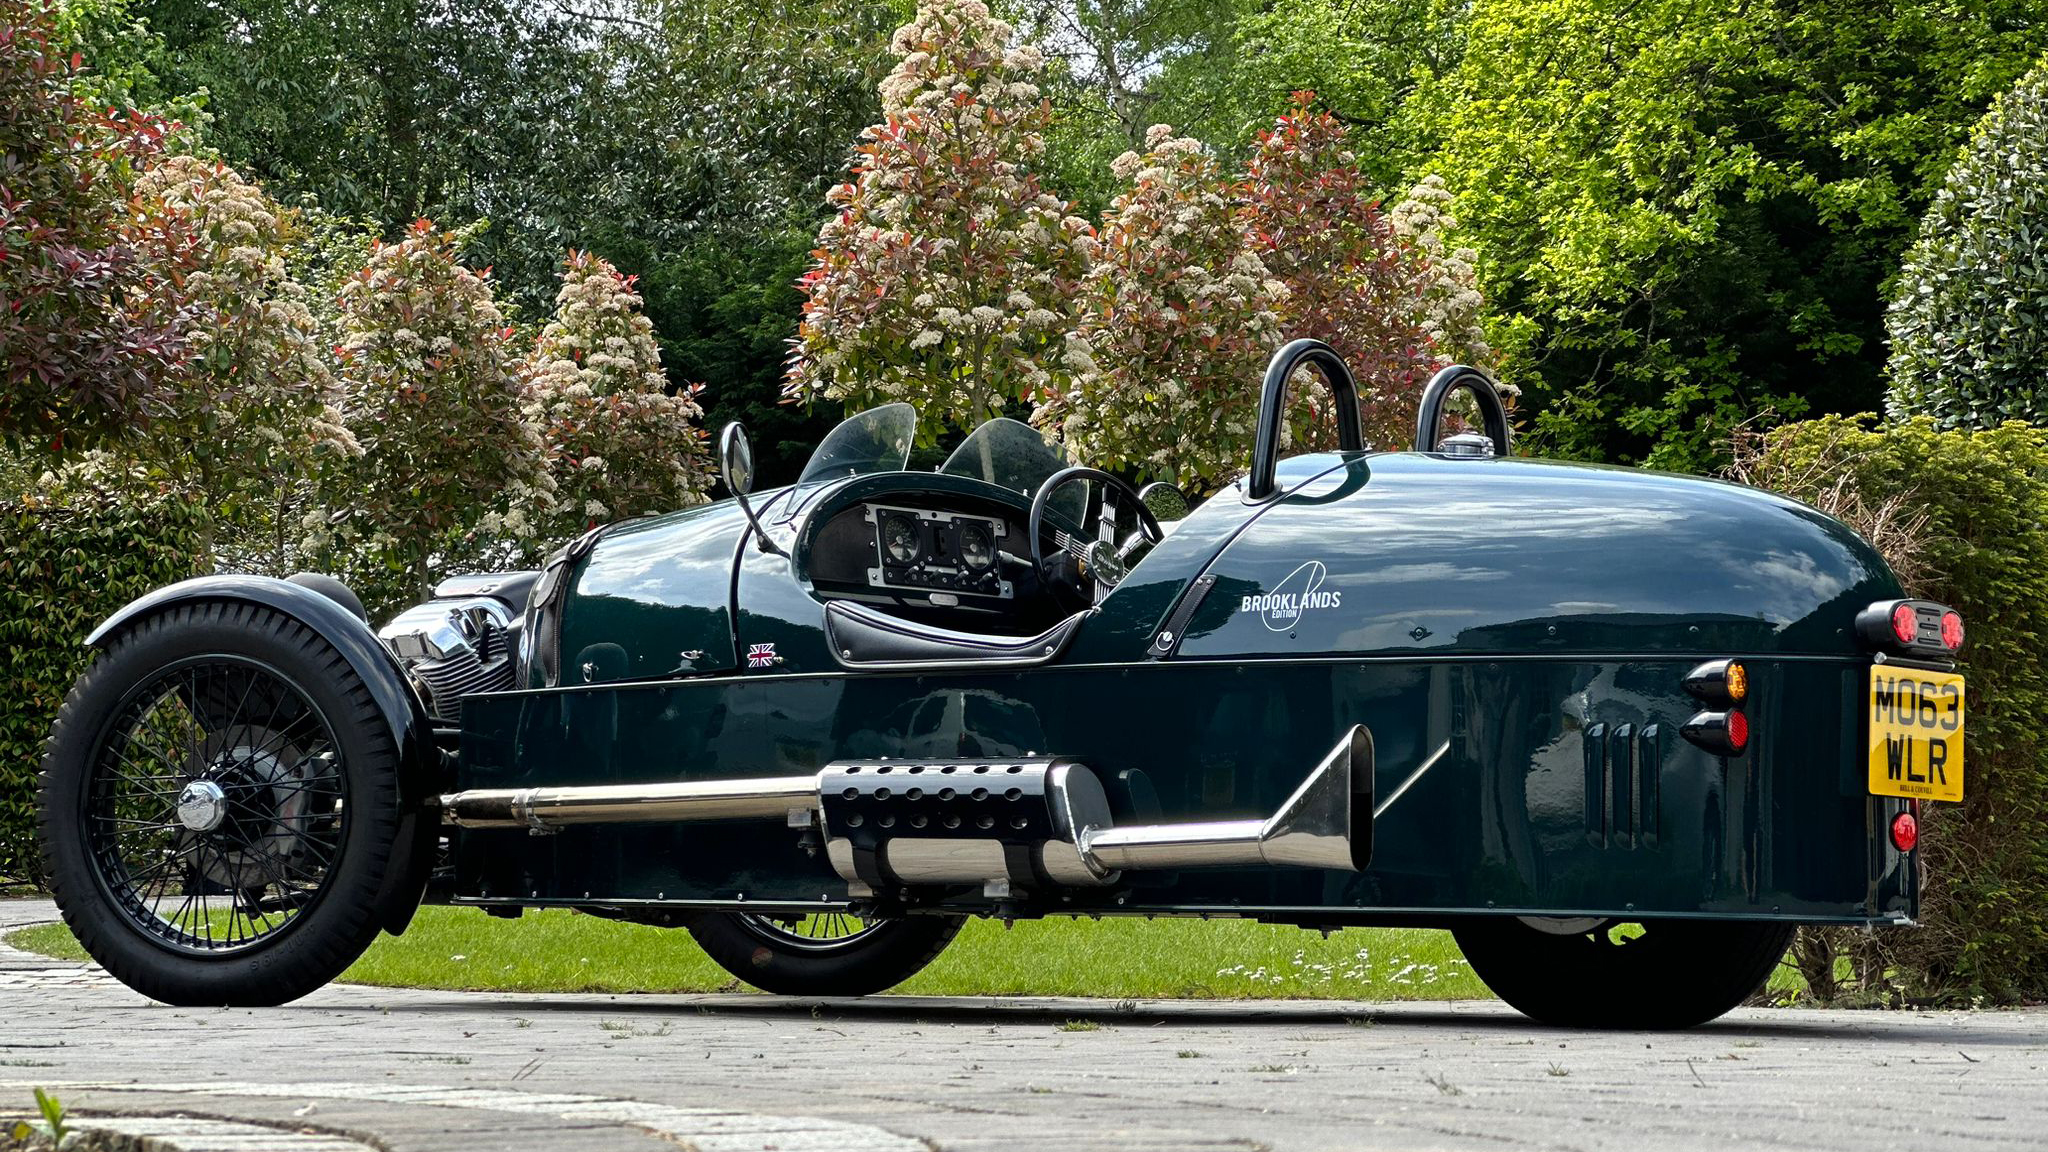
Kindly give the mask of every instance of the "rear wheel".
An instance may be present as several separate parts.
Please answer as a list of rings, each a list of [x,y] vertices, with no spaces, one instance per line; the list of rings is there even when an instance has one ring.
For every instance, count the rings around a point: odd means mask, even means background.
[[[398,825],[398,753],[362,680],[325,639],[289,616],[253,605],[212,603],[179,607],[134,624],[113,639],[70,693],[47,743],[39,789],[39,836],[46,869],[66,923],[90,956],[129,986],[152,998],[179,1005],[271,1006],[300,997],[333,979],[360,955],[379,929],[374,907]]]
[[[1539,1022],[1570,1027],[1677,1029],[1703,1024],[1738,1006],[1762,985],[1788,949],[1795,927],[1782,923],[1674,920],[1645,922],[1639,933],[1618,929],[1614,921],[1491,919],[1472,921],[1453,930],[1456,941],[1476,974],[1504,1001]]]
[[[961,917],[919,916],[897,919],[869,919],[836,912],[810,915],[778,917],[751,913],[709,913],[692,919],[688,929],[707,954],[730,974],[769,993],[801,996],[861,996],[884,991],[920,972],[949,944],[965,922]]]

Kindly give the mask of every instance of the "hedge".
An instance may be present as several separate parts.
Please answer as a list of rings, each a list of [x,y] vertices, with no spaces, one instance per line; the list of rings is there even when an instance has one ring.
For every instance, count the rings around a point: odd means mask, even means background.
[[[204,512],[198,505],[168,495],[121,499],[86,493],[58,507],[19,496],[0,506],[0,885],[40,880],[34,841],[34,790],[43,742],[63,698],[88,661],[81,642],[91,628],[125,602],[153,588],[193,575]]]
[[[1910,593],[1955,606],[1966,620],[1967,730],[1964,802],[1932,805],[1923,817],[1923,926],[1860,937],[1837,933],[1831,950],[1819,936],[1801,943],[1819,950],[1811,975],[1829,975],[1835,950],[1852,955],[1865,990],[1877,999],[2011,1002],[2048,996],[2048,520],[2048,430],[2013,422],[1981,431],[1941,431],[1930,417],[1876,428],[1869,417],[1830,418],[1780,427],[1739,453],[1741,478],[1812,503],[1863,530],[1893,561]]]

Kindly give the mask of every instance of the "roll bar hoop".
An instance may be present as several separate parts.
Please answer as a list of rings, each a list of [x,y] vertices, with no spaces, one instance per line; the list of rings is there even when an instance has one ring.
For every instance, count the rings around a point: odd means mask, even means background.
[[[1510,455],[1511,434],[1506,410],[1495,382],[1483,371],[1466,365],[1452,365],[1439,370],[1426,385],[1418,410],[1414,451],[1433,452],[1440,438],[1444,405],[1450,394],[1461,388],[1469,390],[1475,397],[1496,456],[1503,457]]]
[[[1328,382],[1336,403],[1340,451],[1364,451],[1356,385],[1351,372],[1331,346],[1320,340],[1304,338],[1289,342],[1274,355],[1265,374],[1246,495],[1251,501],[1265,500],[1274,494],[1278,456],[1286,413],[1286,395],[1289,378],[1303,365],[1313,365]]]

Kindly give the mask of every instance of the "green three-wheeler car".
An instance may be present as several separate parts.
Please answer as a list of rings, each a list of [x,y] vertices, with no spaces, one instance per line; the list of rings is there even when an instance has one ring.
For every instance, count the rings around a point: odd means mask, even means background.
[[[1961,619],[1942,606],[1909,599],[1866,541],[1812,508],[1731,483],[1511,457],[1507,413],[1482,373],[1448,368],[1424,394],[1415,452],[1364,451],[1351,378],[1327,346],[1300,340],[1274,358],[1247,475],[1190,510],[1175,491],[1068,464],[1028,425],[996,419],[971,435],[936,472],[906,471],[915,414],[897,404],[854,415],[828,437],[794,486],[752,493],[745,434],[729,428],[720,449],[734,499],[590,531],[534,572],[462,576],[376,629],[346,588],[326,577],[206,576],[141,597],[88,638],[97,651],[51,734],[41,788],[43,852],[67,921],[91,955],[139,992],[177,1004],[276,1005],[331,981],[382,931],[401,933],[422,901],[474,906],[502,916],[549,906],[686,929],[732,974],[771,993],[836,997],[884,991],[932,960],[969,916],[1226,916],[1324,929],[1382,924],[1450,928],[1478,976],[1523,1013],[1558,1024],[1682,1028],[1714,1018],[1756,992],[1800,924],[1905,925],[1917,912],[1917,806],[1962,794]],[[1341,450],[1279,458],[1289,378],[1310,365],[1334,392]],[[1440,438],[1447,396],[1471,392],[1485,430]]]

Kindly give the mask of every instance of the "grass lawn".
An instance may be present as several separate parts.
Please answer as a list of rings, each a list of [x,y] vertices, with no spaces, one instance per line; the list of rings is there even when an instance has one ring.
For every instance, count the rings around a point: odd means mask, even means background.
[[[1099,921],[1056,919],[1020,922],[1006,930],[1000,923],[974,919],[938,961],[895,991],[915,995],[1068,995],[1113,998],[1338,998],[1373,1000],[1490,998],[1490,994],[1465,964],[1448,932],[1416,929],[1347,929],[1325,938],[1314,931],[1242,921],[1106,919]],[[402,938],[381,937],[342,978],[344,982],[443,989],[554,992],[708,992],[742,987],[705,957],[686,932],[613,922],[562,910],[531,912],[517,920],[492,918],[475,909],[425,907]],[[81,961],[85,956],[62,924],[19,930],[7,942],[26,950]],[[1774,993],[1794,993],[1801,985],[1791,967],[1782,965],[1769,984]]]
[[[1058,919],[1019,922],[1010,930],[993,921],[974,920],[935,963],[896,991],[924,995],[1080,995],[1116,998],[1200,997],[1409,999],[1482,998],[1490,995],[1466,965],[1447,931],[1353,928],[1330,935],[1244,921],[1106,919],[1099,921]],[[474,909],[425,907],[403,937],[383,937],[341,978],[347,982],[446,989],[576,992],[702,992],[740,987],[700,951],[686,932],[612,922],[563,910],[532,912],[517,920],[491,918]],[[7,942],[33,952],[83,961],[85,955],[62,925],[16,931]]]

